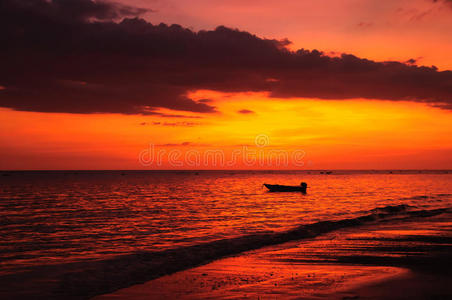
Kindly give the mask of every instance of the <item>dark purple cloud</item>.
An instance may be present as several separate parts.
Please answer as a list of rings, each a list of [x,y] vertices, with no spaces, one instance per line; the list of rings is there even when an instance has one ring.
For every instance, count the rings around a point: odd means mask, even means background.
[[[159,145],[157,146],[166,146],[173,147],[178,146],[176,147],[183,146],[189,146],[193,144],[190,142],[183,142],[181,143],[170,143]]]
[[[87,21],[92,20],[113,20],[122,18],[127,16],[136,17],[150,11],[149,9],[138,8],[116,3],[99,0],[95,1],[91,0],[42,0],[38,1],[34,0],[10,0],[8,1],[2,1],[2,8],[6,7],[9,11],[18,14],[20,17],[24,15],[30,18],[38,18],[50,20],[55,20],[59,22]]]
[[[243,114],[254,114],[255,112],[251,110],[245,109],[241,109],[243,110],[239,110],[238,113]]]
[[[432,0],[433,2],[438,3],[443,3],[445,5],[450,6],[448,7],[452,8],[452,0]]]
[[[417,101],[448,108],[452,107],[452,71],[439,71],[434,67],[419,67],[413,64],[396,62],[376,62],[345,54],[339,57],[330,57],[316,50],[289,51],[286,46],[291,42],[263,39],[249,33],[222,27],[209,31],[194,32],[178,25],[152,24],[139,18],[146,10],[101,1],[81,0],[0,0],[0,35],[4,41],[0,47],[0,86],[4,87],[0,92],[0,106],[18,110],[43,112],[153,114],[160,108],[203,113],[214,112],[215,108],[208,99],[194,100],[187,96],[189,92],[199,89],[210,89],[225,92],[267,91],[271,97],[291,98],[296,97],[310,97],[324,99],[343,99],[358,98]]]
[[[191,127],[195,126],[200,125],[200,123],[192,122],[165,122],[160,124],[163,126],[178,126],[187,127]]]
[[[374,25],[373,22],[367,22],[361,21],[363,22],[359,22],[357,25],[358,27],[363,28],[368,28],[373,26]]]

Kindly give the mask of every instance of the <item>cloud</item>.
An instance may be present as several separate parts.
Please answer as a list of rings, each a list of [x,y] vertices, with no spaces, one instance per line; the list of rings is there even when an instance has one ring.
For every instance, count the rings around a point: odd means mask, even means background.
[[[103,1],[81,0],[0,0],[0,34],[4,42],[0,50],[0,86],[5,87],[0,93],[0,106],[25,111],[87,113],[157,114],[159,108],[200,113],[209,113],[217,111],[209,99],[195,100],[188,97],[189,93],[201,89],[213,90],[221,92],[268,92],[269,96],[284,98],[305,97],[325,99],[343,99],[358,98],[418,101],[449,109],[452,104],[452,71],[439,71],[434,67],[424,67],[398,62],[377,62],[346,54],[332,57],[316,50],[288,51],[289,41],[264,39],[249,33],[220,26],[214,30],[195,32],[177,25],[152,24],[140,18],[146,10]]]
[[[374,25],[373,22],[367,22],[361,21],[363,22],[359,22],[357,25],[358,27],[363,28],[368,28],[373,26]]]
[[[63,23],[68,22],[96,20],[113,20],[122,18],[127,16],[132,17],[140,16],[152,10],[142,8],[138,8],[121,4],[99,0],[95,1],[91,0],[5,0],[2,5],[5,8],[19,16],[26,16],[29,20],[32,18],[38,18],[42,20],[54,21]]]
[[[198,125],[200,125],[200,123],[190,122],[152,122],[151,124],[153,125],[170,126],[177,126],[190,127]],[[143,122],[139,125],[145,126],[151,123]]]
[[[148,115],[153,115],[161,117],[170,118],[185,118],[198,119],[203,118],[200,116],[187,115],[179,114],[172,114],[164,113],[152,110],[153,109],[149,109],[145,108],[143,113],[147,114]],[[199,100],[198,101],[199,103]]]
[[[433,1],[435,3],[442,3],[442,4],[450,6],[452,9],[452,0],[430,0]]]
[[[255,112],[251,110],[245,109],[241,109],[243,110],[239,110],[238,113],[243,114],[254,114]]]
[[[163,146],[174,147],[178,146],[176,147],[183,146],[189,146],[193,144],[190,142],[184,142],[180,143],[168,143],[160,145],[157,146]]]
[[[0,84],[6,88],[0,96],[0,106],[27,111],[85,113],[97,113],[154,114],[153,109],[163,107],[178,110],[200,112],[214,112],[215,108],[204,103],[195,101],[186,97],[187,87],[170,81],[179,81],[180,74],[165,72],[165,68],[172,68],[171,64],[166,62],[170,57],[162,58],[161,54],[171,50],[172,34],[180,35],[182,28],[163,26],[162,30],[138,18],[124,19],[119,23],[113,21],[126,17],[135,17],[146,12],[147,10],[101,1],[83,0],[1,0],[0,5],[0,33],[7,46],[0,48]]]
[[[200,103],[210,103],[214,101],[211,99],[201,99],[197,101]]]
[[[192,122],[165,122],[160,124],[160,125],[165,126],[169,126],[174,127],[178,126],[185,127],[191,127],[195,126],[200,125],[200,123]]]
[[[176,143],[171,143],[159,144],[155,146],[168,147],[206,147],[213,146],[210,144],[206,144],[189,142],[187,141],[188,142]]]

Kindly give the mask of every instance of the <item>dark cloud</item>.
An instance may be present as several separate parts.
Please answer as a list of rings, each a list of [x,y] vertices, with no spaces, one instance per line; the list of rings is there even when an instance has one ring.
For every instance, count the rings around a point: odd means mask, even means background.
[[[197,147],[209,147],[213,146],[210,144],[187,142],[189,141],[185,142],[179,143],[174,143],[158,144],[154,146],[165,147],[188,147],[192,148]]]
[[[201,99],[196,102],[203,103],[210,103],[214,101],[211,99]]]
[[[215,112],[215,107],[206,99],[196,101],[188,97],[189,92],[199,89],[209,89],[225,92],[267,91],[271,97],[311,97],[325,99],[343,99],[358,98],[419,101],[446,108],[450,107],[452,102],[452,71],[439,72],[435,67],[423,67],[397,62],[376,62],[345,54],[338,57],[330,57],[321,52],[304,50],[290,51],[285,47],[291,42],[263,39],[246,32],[220,27],[212,31],[195,32],[177,25],[154,25],[138,17],[147,11],[126,6],[101,1],[81,0],[0,0],[0,35],[4,41],[0,47],[0,86],[5,87],[0,92],[0,106],[27,111],[85,113],[159,114],[156,110],[161,108],[202,113]]]
[[[241,109],[243,110],[239,110],[238,113],[243,114],[254,114],[255,112],[251,110],[245,109]]]
[[[159,107],[198,112],[213,112],[215,107],[189,99],[185,95],[187,91],[186,86],[171,82],[181,80],[184,75],[164,70],[177,68],[177,62],[171,63],[165,62],[172,54],[162,59],[161,55],[170,49],[159,46],[170,47],[172,32],[177,33],[180,27],[165,27],[163,31],[140,19],[125,19],[118,23],[112,21],[125,17],[139,15],[147,11],[126,6],[99,1],[85,0],[0,0],[0,34],[5,41],[0,49],[0,84],[5,87],[0,93],[0,106],[29,111],[87,113],[103,112],[155,114],[154,109]]]
[[[442,3],[446,5],[449,5],[452,9],[452,0],[432,0],[433,2],[438,3]]]
[[[193,144],[190,142],[183,142],[181,143],[170,143],[159,145],[158,146],[176,147],[185,146],[189,146]]]
[[[176,126],[187,127],[191,127],[195,126],[200,125],[200,123],[192,122],[162,122],[164,123],[160,123],[160,125],[165,126],[178,127]]]
[[[145,112],[145,114],[149,115],[153,115],[161,117],[170,118],[185,118],[196,119],[200,119],[203,117],[199,116],[197,116],[178,114],[171,114],[154,111],[151,109],[147,109]]]
[[[366,28],[371,27],[373,26],[373,22],[360,22],[356,25],[361,28]]]
[[[113,20],[122,18],[127,16],[132,17],[139,16],[151,10],[148,9],[138,8],[116,3],[99,0],[95,1],[91,0],[2,0],[0,4],[3,9],[7,9],[11,18],[16,17],[25,18],[36,21],[41,20],[51,22],[73,23],[75,21],[106,20]]]

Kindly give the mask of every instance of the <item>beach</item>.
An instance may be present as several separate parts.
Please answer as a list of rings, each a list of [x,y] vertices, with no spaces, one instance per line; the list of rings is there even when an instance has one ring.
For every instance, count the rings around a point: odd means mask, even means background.
[[[120,290],[114,293],[93,298],[97,300],[122,299],[359,299],[449,299],[452,295],[452,273],[449,268],[452,246],[450,214],[443,214],[424,221],[416,220],[400,220],[383,223],[378,226],[363,226],[359,228],[340,230],[304,241],[296,241],[252,251],[236,256],[219,260],[202,266],[163,277],[143,284]],[[383,245],[382,241],[391,241],[390,245]],[[416,228],[412,229],[415,221]]]

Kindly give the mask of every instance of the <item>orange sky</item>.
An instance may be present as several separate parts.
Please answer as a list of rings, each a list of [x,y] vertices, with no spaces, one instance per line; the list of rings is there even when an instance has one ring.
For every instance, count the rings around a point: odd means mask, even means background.
[[[26,112],[0,108],[0,169],[267,169],[452,169],[452,111],[413,102],[358,99],[348,100],[289,99],[271,98],[264,93],[223,93],[206,90],[192,91],[192,99],[210,99],[218,111],[213,113],[182,112],[187,117],[175,117],[111,114],[81,114]],[[292,48],[318,49],[327,52],[344,52],[379,61],[416,59],[420,65],[434,65],[443,70],[452,69],[452,40],[449,35],[452,24],[452,5],[425,0],[405,0],[383,1],[379,0],[309,1],[291,0],[282,2],[269,0],[237,1],[180,0],[162,1],[133,0],[120,2],[151,8],[156,11],[145,14],[146,19],[153,23],[176,23],[199,30],[224,25],[248,31],[267,38],[287,38],[293,42]],[[229,160],[234,151],[244,151],[244,147],[268,158],[272,149],[285,151],[290,155],[303,152],[300,164],[261,164],[256,160],[254,164],[245,164],[242,157],[235,163],[215,165],[202,160],[207,151],[223,151],[225,160]],[[139,162],[140,154],[146,153],[152,144],[155,151],[163,151],[160,164]],[[188,153],[199,153],[201,160],[195,167],[186,161]],[[264,138],[265,145],[256,145],[256,136]],[[163,113],[174,114],[181,112],[161,108]],[[6,88],[0,86],[0,94]],[[169,153],[178,157],[169,158]]]
[[[338,169],[432,168],[437,169],[452,168],[452,121],[450,112],[419,103],[359,100],[337,101],[302,99],[267,99],[263,93],[224,94],[207,91],[199,91],[192,96],[201,98],[207,95],[215,99],[220,112],[197,119],[113,114],[54,114],[1,110],[0,139],[3,146],[0,151],[3,169],[212,169],[321,169],[325,168]],[[286,165],[275,161],[259,164],[258,155],[269,156],[272,150],[287,151],[289,159],[294,151],[302,151],[306,154],[301,159],[301,165],[290,162]],[[149,145],[154,145],[156,151],[167,151],[162,155],[161,163],[141,164],[138,159],[141,151],[149,149]],[[213,166],[211,160],[204,158],[205,151],[223,151],[225,161]],[[200,153],[200,164],[194,165],[184,159],[187,151]],[[243,163],[244,145],[251,152],[256,152],[248,165]],[[262,147],[256,146],[255,138],[261,134],[267,139]],[[173,165],[168,160],[170,151],[180,152]],[[237,163],[230,163],[233,150],[241,152]],[[254,113],[241,114],[237,111],[252,108]]]

